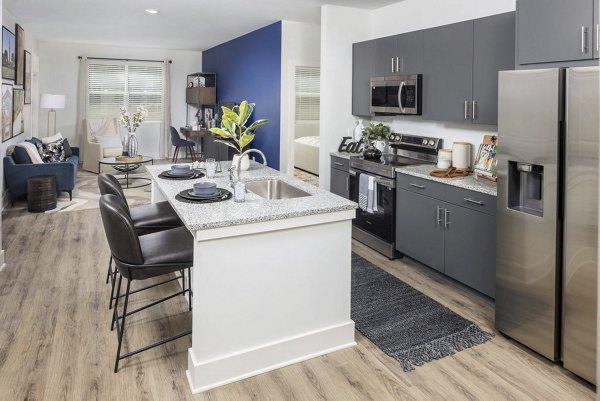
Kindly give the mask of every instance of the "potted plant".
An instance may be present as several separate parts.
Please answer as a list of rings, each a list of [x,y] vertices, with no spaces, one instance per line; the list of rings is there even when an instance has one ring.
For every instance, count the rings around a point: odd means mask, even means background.
[[[224,106],[221,107],[222,113],[221,128],[212,128],[208,130],[218,138],[214,142],[222,143],[236,150],[237,154],[233,158],[234,165],[236,165],[240,156],[244,151],[244,148],[250,144],[254,138],[256,130],[267,123],[267,119],[258,120],[247,126],[246,125],[253,111],[255,104],[244,101],[238,106],[236,106],[231,109]],[[248,155],[245,155],[241,163],[241,169],[246,171],[249,167],[249,160]]]
[[[127,138],[124,139],[123,144],[123,154],[130,157],[136,157],[138,152],[138,141],[135,135],[136,130],[143,122],[146,119],[148,112],[144,107],[138,106],[135,113],[131,114],[127,110],[123,105],[121,111],[120,123],[128,132]]]
[[[376,125],[372,123],[362,131],[363,138],[367,146],[367,147],[363,153],[363,157],[367,159],[377,159],[382,156],[382,152],[376,148],[375,143],[377,141],[381,141],[388,142],[391,132],[391,130],[389,126],[380,123]]]

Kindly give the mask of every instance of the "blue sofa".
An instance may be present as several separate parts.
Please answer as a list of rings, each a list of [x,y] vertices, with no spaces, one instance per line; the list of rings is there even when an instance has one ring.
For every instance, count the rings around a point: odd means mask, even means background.
[[[52,175],[56,176],[57,188],[57,193],[64,192],[68,192],[72,201],[72,192],[75,187],[79,161],[79,148],[72,147],[72,156],[68,157],[65,162],[36,164],[16,164],[12,156],[6,156],[3,161],[5,181],[11,203],[16,199],[27,194],[27,179],[35,176]]]

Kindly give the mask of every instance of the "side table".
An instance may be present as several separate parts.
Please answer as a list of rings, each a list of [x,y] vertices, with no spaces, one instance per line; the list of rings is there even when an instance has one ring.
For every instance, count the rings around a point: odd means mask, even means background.
[[[30,177],[27,181],[28,193],[27,197],[28,201],[28,211],[36,213],[43,212],[57,208],[57,205],[56,177],[52,175],[50,176],[42,176]]]

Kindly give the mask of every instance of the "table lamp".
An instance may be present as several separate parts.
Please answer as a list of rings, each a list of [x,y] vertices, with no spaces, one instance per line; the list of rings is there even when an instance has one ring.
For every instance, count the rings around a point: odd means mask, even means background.
[[[53,113],[54,115],[54,134],[56,134],[56,109],[65,109],[65,95],[43,94],[42,93],[40,103],[40,108],[45,109],[49,109],[48,114],[47,136],[50,136],[50,114]]]

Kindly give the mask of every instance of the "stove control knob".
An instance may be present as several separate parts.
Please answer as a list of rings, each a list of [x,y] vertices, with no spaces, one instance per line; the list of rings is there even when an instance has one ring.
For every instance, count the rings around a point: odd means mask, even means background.
[[[423,139],[422,143],[423,145],[427,145],[428,142],[427,139]]]
[[[433,139],[430,139],[429,141],[429,145],[432,146],[434,146],[435,143]]]

